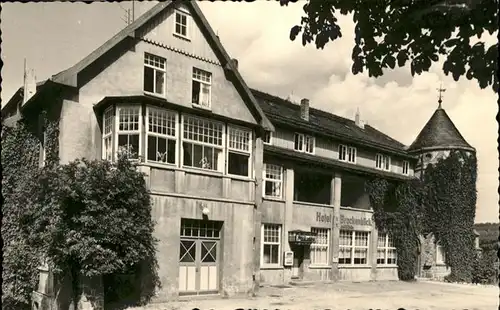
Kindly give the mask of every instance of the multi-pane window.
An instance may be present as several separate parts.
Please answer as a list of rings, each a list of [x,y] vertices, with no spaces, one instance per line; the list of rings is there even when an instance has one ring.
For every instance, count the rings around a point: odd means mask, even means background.
[[[444,248],[439,243],[436,243],[436,264],[441,264],[439,265],[445,264],[445,257]]]
[[[222,171],[224,166],[223,143],[223,135],[224,127],[222,123],[217,122],[206,119],[190,116],[184,116],[183,125],[183,166],[192,167],[211,170]]]
[[[110,107],[105,110],[103,117],[103,121],[102,150],[102,158],[106,160],[113,160],[113,130],[114,116],[114,112],[113,107]]]
[[[329,229],[323,228],[311,228],[311,232],[316,234],[315,240],[313,244],[311,244],[310,249],[310,253],[311,265],[315,265],[320,266],[325,265],[329,265]]]
[[[263,138],[263,143],[265,144],[269,144],[270,146],[272,137],[272,132],[268,131],[266,131]]]
[[[339,260],[339,264],[348,265],[363,265],[368,263],[369,234],[368,232],[352,231],[341,230],[340,233]]]
[[[344,145],[339,145],[339,155],[338,159],[342,161],[346,161],[348,162],[355,163],[356,161],[356,149],[357,148]]]
[[[304,152],[312,154],[314,153],[315,142],[314,137],[307,135],[306,135],[299,133],[295,133],[294,142],[294,149],[297,151]]]
[[[188,37],[188,15],[185,13],[180,11],[176,11],[175,14],[175,34],[179,35],[183,37]]]
[[[389,234],[379,233],[377,244],[377,264],[384,265],[395,265],[397,262],[397,256],[396,249],[394,246],[393,240]]]
[[[405,160],[402,163],[402,168],[403,174],[408,175],[409,173],[409,162]]]
[[[251,131],[247,129],[240,128],[232,126],[228,126],[228,173],[230,174],[244,176],[249,176],[250,168],[249,170],[250,165],[251,145]]]
[[[166,67],[166,59],[164,58],[147,53],[145,53],[144,60],[144,91],[151,93],[162,95],[166,94],[165,93]]]
[[[379,169],[383,170],[390,171],[390,169],[391,161],[389,156],[381,154],[376,154],[376,168]]]
[[[175,164],[176,154],[176,126],[177,118],[176,113],[167,110],[150,107],[148,107],[147,120],[147,156],[146,158],[148,162],[154,162]]]
[[[210,108],[211,104],[211,73],[197,68],[193,68],[192,81],[192,104],[200,106],[206,108]]]
[[[126,148],[129,158],[137,159],[140,153],[140,142],[141,108],[140,106],[124,106],[117,108],[118,116],[117,145],[118,149]]]
[[[265,266],[266,265],[275,265],[275,266],[280,264],[280,251],[281,241],[280,243],[281,235],[281,226],[273,224],[262,224],[262,236],[261,259],[261,264]]]
[[[264,196],[266,197],[281,198],[282,196],[283,172],[283,168],[281,166],[272,164],[264,164],[263,178],[264,188]]]

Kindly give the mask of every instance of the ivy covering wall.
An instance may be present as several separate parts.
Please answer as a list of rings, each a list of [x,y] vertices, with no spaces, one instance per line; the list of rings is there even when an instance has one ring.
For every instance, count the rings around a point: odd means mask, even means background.
[[[4,243],[2,280],[2,308],[9,309],[17,309],[30,308],[31,293],[36,289],[38,282],[38,268],[42,263],[42,257],[32,244],[29,237],[33,233],[26,230],[25,215],[29,213],[31,205],[28,193],[32,192],[31,184],[39,172],[41,143],[44,139],[40,129],[45,127],[47,145],[46,150],[47,164],[52,165],[57,162],[58,146],[58,123],[47,121],[44,113],[37,122],[28,122],[24,119],[20,120],[15,127],[9,127],[2,125],[2,152],[1,156],[2,170],[2,196],[3,200],[2,211],[2,226],[1,230]]]
[[[70,302],[76,304],[84,290],[82,283],[97,283],[100,287],[90,288],[92,292],[97,292],[94,308],[102,308],[105,302],[120,307],[144,304],[151,298],[160,284],[157,272],[156,249],[157,239],[153,237],[154,225],[151,214],[152,206],[143,175],[127,158],[126,152],[120,152],[117,162],[76,160],[66,165],[59,165],[58,152],[58,123],[49,121],[42,113],[37,122],[20,120],[14,128],[2,127],[2,164],[3,168],[2,193],[4,200],[2,233],[4,248],[2,309],[31,309],[31,294],[38,286],[38,267],[46,263],[60,282],[69,283],[71,287]],[[45,132],[45,166],[40,168],[40,148],[43,138],[40,128]]]
[[[367,182],[366,187],[374,213],[374,219],[378,230],[389,232],[393,236],[398,256],[398,271],[400,280],[413,280],[417,270],[418,250],[420,246],[420,236],[432,233],[442,246],[445,253],[446,264],[451,268],[451,273],[446,280],[457,282],[471,282],[473,269],[477,261],[473,231],[476,203],[476,191],[477,163],[475,154],[451,151],[450,156],[440,159],[435,165],[429,164],[420,180],[414,180],[396,183],[390,183],[383,179],[375,179]]]

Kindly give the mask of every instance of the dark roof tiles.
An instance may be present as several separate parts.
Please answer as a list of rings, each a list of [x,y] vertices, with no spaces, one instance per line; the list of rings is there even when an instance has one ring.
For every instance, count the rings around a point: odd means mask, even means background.
[[[434,149],[463,149],[473,151],[475,150],[462,136],[444,109],[438,108],[423,128],[415,140],[409,148],[409,152],[414,151]]]
[[[373,146],[386,148],[398,152],[406,152],[406,146],[376,129],[368,125],[361,128],[352,120],[345,118],[320,110],[313,108],[309,109],[310,116],[308,121],[303,120],[300,116],[300,105],[292,103],[284,99],[262,92],[258,90],[252,89],[254,95],[266,115],[273,121],[312,130],[323,132],[327,135],[334,137],[364,144],[370,144]]]

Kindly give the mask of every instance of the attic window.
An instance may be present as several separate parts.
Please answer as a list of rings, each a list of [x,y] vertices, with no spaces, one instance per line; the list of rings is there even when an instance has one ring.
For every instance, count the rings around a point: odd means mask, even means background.
[[[338,153],[339,155],[338,159],[342,161],[346,161],[352,163],[356,163],[356,148],[340,144],[338,149]]]
[[[310,154],[314,154],[315,141],[314,137],[307,135],[299,133],[295,133],[294,142],[294,148],[296,151],[309,153]]]
[[[389,156],[380,154],[376,154],[376,168],[381,170],[390,171],[391,169],[391,159]]]
[[[409,162],[405,160],[403,162],[402,168],[404,176],[405,175],[409,175]]]
[[[189,37],[188,36],[188,15],[185,13],[177,10],[176,12],[175,10],[175,34],[185,38]]]

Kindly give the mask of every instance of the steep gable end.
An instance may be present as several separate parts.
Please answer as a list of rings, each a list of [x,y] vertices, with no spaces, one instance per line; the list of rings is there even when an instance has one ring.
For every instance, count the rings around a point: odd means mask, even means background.
[[[195,1],[167,1],[158,4],[144,14],[74,66],[53,76],[51,80],[58,83],[74,87],[79,87],[80,74],[118,48],[126,49],[130,45],[122,43],[132,40],[139,44],[152,46],[134,51],[141,57],[146,53],[161,49],[168,51],[167,55],[178,54],[185,58],[171,57],[177,60],[172,62],[172,67],[168,68],[166,72],[175,72],[183,79],[172,78],[170,88],[177,91],[182,86],[189,94],[172,94],[172,98],[165,98],[173,103],[190,104],[192,78],[195,74],[194,66],[208,73],[215,67],[213,87],[210,91],[214,102],[212,112],[219,114],[223,111],[230,116],[239,111],[241,115],[240,119],[258,124],[267,130],[275,130],[261,109],[217,37],[206,20]],[[167,76],[167,89],[169,82]],[[218,102],[223,103],[217,107]]]

